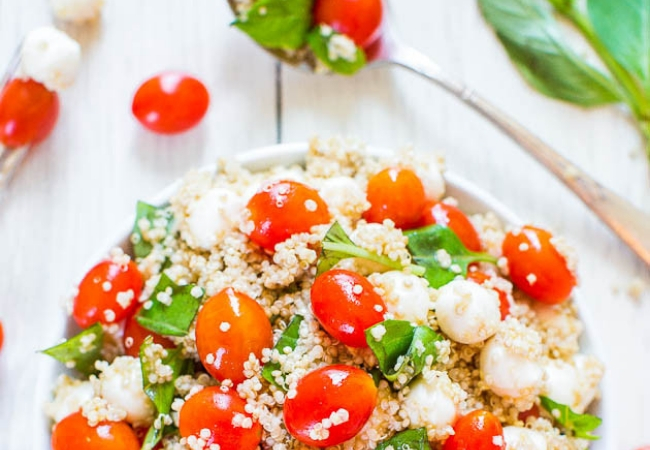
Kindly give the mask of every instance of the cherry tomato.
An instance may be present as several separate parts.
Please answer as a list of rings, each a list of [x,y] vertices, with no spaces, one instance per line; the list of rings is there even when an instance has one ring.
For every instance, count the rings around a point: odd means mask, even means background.
[[[316,278],[311,290],[311,303],[314,314],[325,330],[332,336],[346,345],[354,347],[368,347],[364,333],[366,329],[384,320],[386,306],[380,295],[375,292],[371,283],[363,276],[347,270],[334,269],[325,272]]]
[[[51,442],[52,450],[139,450],[141,445],[133,429],[124,422],[113,422],[109,421],[101,422],[96,427],[91,427],[80,411],[68,416],[56,424],[52,432]]]
[[[179,72],[166,72],[148,79],[139,87],[134,96],[132,104],[132,112],[141,124],[152,131],[163,134],[172,134],[185,131],[196,125],[204,116],[208,108],[210,99],[208,91],[202,82],[187,74]]]
[[[529,417],[537,418],[540,417],[540,411],[538,406],[537,405],[533,405],[529,410],[523,411],[518,414],[518,419],[525,423]]]
[[[238,396],[236,391],[214,386],[205,388],[188,399],[181,408],[179,415],[179,429],[182,437],[195,436],[204,440],[206,449],[213,444],[218,444],[221,450],[253,450],[257,448],[261,440],[262,426],[245,411],[246,402]],[[209,436],[204,430],[210,430]]]
[[[502,450],[506,448],[504,439],[502,426],[498,419],[492,413],[482,410],[475,410],[459,419],[454,426],[454,430],[455,434],[449,437],[445,442],[443,446],[443,450]]]
[[[416,226],[419,220],[425,204],[425,193],[423,185],[420,179],[412,169],[393,167],[382,170],[369,179],[367,190],[367,199],[372,206],[362,216],[369,222],[382,222],[386,219],[391,219],[398,228],[407,229]]]
[[[501,319],[504,320],[510,313],[510,301],[506,292],[500,289],[491,286],[489,287],[498,293],[500,304]],[[469,271],[467,278],[481,285],[490,280],[492,278],[483,272],[477,271]]]
[[[468,250],[477,252],[481,251],[482,247],[478,233],[468,217],[459,209],[451,205],[440,202],[430,202],[424,207],[424,211],[422,216],[420,226],[438,224],[450,228],[459,238]]]
[[[45,139],[50,133],[56,124],[59,113],[59,99],[57,93],[48,90],[44,85],[33,80],[16,78],[8,82],[0,94],[0,142],[9,148],[15,148],[30,144],[35,144]]]
[[[382,0],[316,0],[313,11],[314,15],[314,22],[317,24],[325,24],[330,26],[336,31],[346,35],[352,39],[358,46],[364,48],[370,45],[380,36],[383,11]]]
[[[248,360],[251,353],[260,359],[263,348],[273,348],[273,334],[270,322],[261,306],[254,300],[248,296],[231,288],[227,288],[207,300],[198,314],[196,325],[196,344],[199,355],[204,366],[211,375],[218,380],[230,379],[236,384],[245,380],[244,372],[244,363]]]
[[[172,341],[143,327],[137,322],[136,317],[142,306],[126,320],[123,336],[123,343],[126,355],[137,358],[139,355],[140,348],[143,342],[148,336],[152,336],[153,342],[162,346],[165,348],[174,348],[175,346]]]
[[[284,421],[287,429],[292,436],[305,444],[320,447],[337,445],[354,437],[364,426],[374,409],[377,401],[377,389],[370,375],[359,368],[342,365],[330,365],[310,372],[297,383],[295,396],[286,398],[284,408]]]
[[[249,236],[252,241],[269,251],[273,251],[276,244],[284,241],[294,234],[309,231],[314,225],[325,224],[329,222],[330,216],[327,206],[316,190],[296,181],[281,180],[267,183],[250,199],[247,205],[254,227]]]
[[[120,264],[110,260],[104,260],[92,268],[85,276],[79,286],[73,305],[73,318],[80,327],[86,328],[97,322],[105,324],[118,322],[130,315],[136,306],[144,283],[143,277],[135,264],[131,261],[126,264]]]
[[[509,232],[506,236],[502,245],[502,255],[508,259],[509,276],[514,284],[522,291],[538,301],[549,304],[555,304],[560,303],[567,299],[576,285],[576,277],[568,267],[566,259],[555,247],[551,241],[552,235],[545,230],[530,226],[524,226],[521,230]]]
[[[2,322],[0,322],[0,349],[1,351],[3,346],[4,340],[4,332]]]

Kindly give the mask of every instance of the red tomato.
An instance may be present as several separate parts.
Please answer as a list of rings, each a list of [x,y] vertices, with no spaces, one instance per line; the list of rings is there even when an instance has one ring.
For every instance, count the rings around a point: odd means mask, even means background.
[[[524,422],[525,423],[529,417],[537,418],[540,417],[540,411],[538,406],[537,405],[533,405],[529,410],[523,411],[518,414],[518,419]]]
[[[2,322],[0,322],[0,350],[2,350],[2,348],[4,341],[4,332]]]
[[[576,284],[576,278],[573,272],[568,268],[566,259],[555,247],[551,241],[553,235],[542,229],[527,225],[518,231],[507,233],[502,246],[502,255],[508,259],[509,276],[514,284],[521,290],[533,298],[544,303],[551,304],[561,303],[569,297]]]
[[[443,450],[502,450],[506,448],[504,439],[502,426],[498,419],[491,412],[480,410],[475,410],[459,419],[454,426],[454,430],[455,434],[449,437],[445,442],[443,446]]]
[[[195,436],[204,440],[206,449],[212,444],[218,444],[221,450],[253,450],[257,448],[261,440],[262,426],[245,411],[246,402],[238,396],[236,391],[214,386],[205,388],[188,399],[181,408],[179,415],[179,428],[181,436],[186,438],[191,436]],[[205,435],[205,429],[210,431],[210,435]],[[243,420],[248,423],[236,423]]]
[[[166,72],[148,79],[139,87],[134,96],[132,104],[132,112],[141,124],[152,131],[163,134],[172,134],[185,131],[195,126],[204,116],[208,108],[210,99],[208,91],[202,82],[187,74],[180,72]]]
[[[16,78],[8,82],[0,94],[0,142],[9,148],[15,148],[30,144],[35,144],[45,139],[55,126],[59,113],[59,99],[57,93],[50,91],[43,85],[33,80]]]
[[[314,22],[317,24],[326,24],[332,27],[336,31],[346,35],[352,39],[357,45],[364,48],[370,45],[380,36],[383,11],[382,0],[316,0],[313,11],[314,15]]]
[[[174,348],[175,346],[172,341],[143,327],[137,322],[136,317],[142,306],[126,320],[123,336],[123,343],[126,355],[137,358],[139,355],[140,348],[143,342],[148,336],[152,336],[153,342],[162,346],[165,348]]]
[[[371,283],[364,277],[354,272],[337,269],[326,271],[317,277],[311,289],[311,303],[314,314],[325,330],[332,336],[346,345],[354,347],[368,347],[364,333],[366,329],[384,320],[385,304],[380,295],[375,292]]]
[[[254,228],[249,235],[252,241],[269,251],[273,251],[276,244],[284,241],[294,234],[309,231],[313,226],[328,223],[331,218],[326,204],[315,189],[298,182],[285,180],[287,181],[273,181],[266,184],[250,199],[247,205]]]
[[[273,348],[273,334],[270,322],[261,306],[254,300],[248,296],[231,288],[227,288],[207,300],[198,314],[196,325],[196,344],[199,355],[204,366],[211,375],[218,380],[230,379],[236,384],[245,380],[244,372],[244,363],[248,360],[251,353],[260,359],[263,348]]]
[[[393,167],[382,170],[369,179],[367,190],[367,199],[372,206],[362,215],[367,221],[380,223],[387,219],[391,219],[398,228],[408,229],[417,225],[425,204],[425,193],[423,185],[420,179],[412,169]]]
[[[459,238],[468,250],[476,252],[481,251],[482,247],[478,233],[469,219],[461,210],[449,204],[438,202],[430,202],[425,206],[420,225],[423,226],[437,224],[450,228]]]
[[[305,444],[320,447],[337,445],[354,437],[364,426],[374,409],[377,401],[377,389],[370,375],[359,368],[342,365],[330,365],[310,372],[297,383],[295,396],[286,398],[284,406],[284,421],[287,429],[292,436]],[[323,422],[327,420],[329,426],[323,427]]]
[[[85,276],[79,286],[73,305],[73,317],[78,325],[84,329],[98,322],[105,324],[118,322],[130,315],[137,304],[137,300],[141,293],[144,282],[143,277],[135,264],[131,261],[126,264],[120,264],[110,260],[104,260],[92,268]]]
[[[495,291],[496,291],[499,297],[500,305],[501,319],[504,320],[510,313],[510,301],[507,293],[502,290],[497,288],[491,287]],[[483,272],[478,271],[469,271],[467,278],[481,285],[492,278]]]
[[[52,432],[51,445],[53,450],[139,450],[141,445],[133,429],[124,422],[100,422],[96,427],[91,427],[80,411],[66,417],[55,426]]]

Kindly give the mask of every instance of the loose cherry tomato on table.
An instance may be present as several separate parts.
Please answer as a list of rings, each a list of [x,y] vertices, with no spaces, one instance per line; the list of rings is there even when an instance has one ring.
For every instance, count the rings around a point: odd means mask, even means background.
[[[490,288],[496,291],[499,297],[500,305],[501,320],[505,320],[505,319],[510,313],[510,301],[506,292],[500,289],[493,287]],[[482,285],[491,279],[491,277],[483,272],[477,271],[469,271],[467,277],[468,279],[473,281],[478,284]]]
[[[45,139],[55,126],[59,113],[59,99],[57,93],[50,91],[42,84],[33,80],[16,78],[9,81],[0,93],[0,143],[9,148],[16,148],[31,144],[35,144]]]
[[[248,235],[252,241],[269,251],[273,251],[276,244],[284,241],[296,233],[308,232],[313,226],[328,223],[330,219],[329,211],[325,202],[320,196],[318,191],[302,183],[288,180],[267,182],[249,201],[247,207],[254,227]]]
[[[124,422],[100,422],[96,427],[91,427],[80,411],[68,416],[56,424],[52,432],[51,442],[52,450],[139,450],[141,445],[133,429]]]
[[[320,447],[337,445],[355,436],[364,426],[374,409],[377,401],[377,389],[370,375],[359,368],[342,365],[331,365],[314,370],[298,381],[295,396],[286,398],[283,411],[286,428],[293,437],[305,444]]]
[[[576,278],[573,272],[569,269],[566,259],[556,248],[552,242],[552,234],[542,229],[527,225],[518,230],[507,233],[502,245],[502,255],[507,258],[508,264],[509,276],[514,284],[525,293],[537,300],[549,304],[558,304],[567,299],[576,285]]]
[[[130,260],[126,265],[109,260],[104,260],[92,268],[85,276],[79,286],[73,305],[73,318],[80,327],[86,328],[97,322],[105,324],[118,322],[130,315],[136,306],[144,284],[143,277],[135,264]]]
[[[368,221],[380,223],[387,219],[391,219],[398,228],[407,229],[417,225],[426,202],[424,187],[421,180],[413,170],[407,168],[391,167],[381,171],[370,178],[368,183],[366,196],[371,206],[362,216]]]
[[[311,303],[314,314],[325,330],[332,336],[346,345],[354,347],[368,347],[365,336],[365,330],[383,320],[386,309],[385,303],[379,294],[374,291],[373,286],[366,278],[359,274],[346,270],[334,269],[325,272],[316,278],[311,290]]]
[[[174,348],[174,343],[170,340],[141,326],[137,321],[136,317],[138,313],[142,308],[141,305],[126,321],[123,336],[123,343],[126,355],[137,358],[139,355],[140,348],[144,340],[149,336],[153,337],[153,342],[162,346],[165,348]]]
[[[315,24],[324,24],[328,25],[338,32],[346,35],[352,39],[356,45],[364,48],[370,45],[380,36],[383,11],[382,0],[316,0],[313,11]]]
[[[255,450],[261,440],[262,426],[245,411],[246,402],[238,396],[237,392],[233,390],[224,390],[220,387],[207,387],[195,394],[186,401],[179,412],[179,429],[182,437],[196,436],[204,441],[206,449],[213,444],[218,444],[221,450]],[[210,433],[206,434],[206,428]]]
[[[501,423],[492,413],[482,410],[475,410],[459,419],[453,426],[455,434],[449,437],[445,442],[443,446],[443,450],[501,450],[505,449],[505,442],[503,436],[503,429]]]
[[[432,225],[436,224],[448,227],[456,234],[468,250],[477,252],[481,251],[482,247],[479,235],[475,228],[467,216],[459,209],[454,206],[440,202],[429,202],[424,208],[421,220],[420,226]]]
[[[230,288],[226,288],[206,301],[198,314],[196,324],[196,345],[201,360],[207,371],[218,380],[230,379],[236,384],[244,381],[244,363],[248,360],[251,353],[260,359],[263,348],[273,348],[273,334],[270,322],[261,306],[254,300],[247,295]]]
[[[132,112],[141,124],[152,131],[163,134],[172,134],[185,131],[193,127],[204,117],[209,105],[209,93],[201,81],[189,75],[179,72],[165,72],[149,79],[142,84],[135,93],[132,104]]]

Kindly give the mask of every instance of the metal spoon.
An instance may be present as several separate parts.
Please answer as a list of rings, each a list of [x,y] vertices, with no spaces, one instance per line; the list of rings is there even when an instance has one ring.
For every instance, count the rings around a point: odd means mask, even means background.
[[[366,50],[369,68],[393,65],[407,69],[433,82],[455,96],[494,124],[552,173],[570,189],[616,234],[650,267],[650,216],[632,205],[631,203],[600,184],[517,122],[481,97],[470,88],[447,74],[430,58],[417,50],[401,42],[395,31],[390,14],[385,14],[381,37]],[[313,58],[304,59],[303,54],[289,53],[280,50],[265,49],[280,59],[292,65],[314,66]],[[233,12],[237,13],[235,0],[228,0]]]

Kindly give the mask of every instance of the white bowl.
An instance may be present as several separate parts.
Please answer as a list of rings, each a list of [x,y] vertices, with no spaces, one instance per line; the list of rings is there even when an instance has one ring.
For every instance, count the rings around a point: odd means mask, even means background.
[[[518,216],[489,194],[468,181],[448,171],[444,176],[447,184],[446,193],[456,198],[467,213],[477,213],[491,211],[505,224],[522,225],[523,221]],[[308,143],[288,143],[259,148],[238,155],[234,158],[250,171],[260,171],[276,165],[289,165],[303,163],[308,147]],[[42,407],[45,402],[49,401],[56,377],[65,370],[63,366],[43,355],[44,360],[40,367],[40,375],[35,398],[37,403],[34,408],[37,425],[32,446],[33,450],[43,450],[50,449],[50,422],[42,412]],[[610,408],[608,381],[606,376],[601,385],[601,399],[590,408],[590,412],[602,418],[603,423],[596,433],[602,438],[592,443],[590,450],[609,450],[615,448]],[[588,354],[593,354],[603,361],[603,355],[591,317],[578,290],[575,297],[585,329],[580,341],[581,350]],[[126,251],[132,247],[129,240],[134,218],[132,216],[119,230],[117,234],[104,245],[86,267],[91,267],[106,256],[108,250],[114,247],[121,247]],[[155,204],[165,204],[181,185],[181,180],[177,180],[148,202]],[[77,328],[68,317],[60,317],[59,324],[62,335],[68,336],[70,331]],[[373,147],[366,149],[371,155],[384,156],[391,154],[390,150]],[[70,281],[77,284],[86,273],[84,273]],[[203,170],[214,170],[213,165]]]

